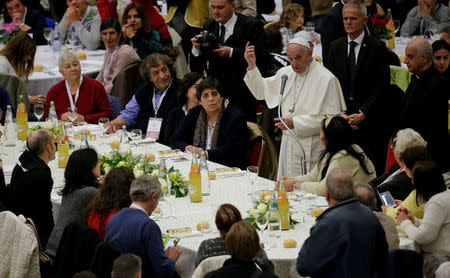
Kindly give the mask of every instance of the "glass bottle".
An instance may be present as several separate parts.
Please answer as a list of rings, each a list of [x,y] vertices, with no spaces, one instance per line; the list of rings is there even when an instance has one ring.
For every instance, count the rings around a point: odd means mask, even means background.
[[[17,139],[20,140],[26,140],[28,135],[28,116],[27,111],[25,105],[23,101],[23,97],[21,94],[19,98],[19,103],[17,109],[16,115],[17,133]]]
[[[199,166],[201,175],[201,181],[202,195],[206,196],[209,195],[210,195],[210,183],[208,167],[206,157],[206,152],[204,151],[201,152],[201,157]]]
[[[69,141],[67,133],[65,127],[64,123],[61,121],[59,125],[60,133],[59,132],[58,145],[58,167],[60,168],[64,168],[66,167],[69,155]]]
[[[53,125],[54,126],[58,125],[57,124],[57,116],[55,107],[54,102],[55,101],[51,101],[50,104],[49,112],[46,121],[50,121]]]
[[[15,146],[16,144],[17,138],[17,134],[15,126],[13,119],[13,113],[12,115],[11,105],[7,105],[7,109],[5,119],[5,146],[9,147],[11,146]]]
[[[395,28],[392,15],[391,9],[387,9],[387,13],[388,23],[387,22],[386,27],[389,31],[390,36],[391,34],[391,39],[387,40],[387,47],[390,49],[394,49],[395,47]]]
[[[273,193],[271,199],[271,200],[269,208],[269,222],[268,224],[269,236],[273,236],[280,237],[281,235],[280,236],[281,223],[279,210],[277,202],[277,197]]]
[[[82,132],[80,144],[80,149],[90,148],[89,147],[89,146],[86,130],[83,130]]]
[[[129,144],[127,144],[129,140],[128,138],[128,134],[125,125],[122,125],[122,129],[120,139],[120,149],[123,153],[128,151],[130,149],[126,146]]]
[[[193,202],[201,202],[202,200],[202,196],[201,175],[198,162],[197,161],[196,154],[192,153],[192,159],[189,177],[190,186],[189,190],[190,196],[190,201]]]

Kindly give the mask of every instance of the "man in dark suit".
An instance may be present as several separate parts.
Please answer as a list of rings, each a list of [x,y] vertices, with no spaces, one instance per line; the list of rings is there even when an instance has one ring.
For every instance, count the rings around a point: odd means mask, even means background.
[[[224,90],[229,97],[231,104],[239,109],[246,114],[248,121],[256,121],[256,101],[244,83],[243,78],[246,72],[247,64],[244,58],[245,46],[248,41],[255,46],[258,64],[264,69],[267,58],[265,36],[262,24],[252,18],[234,12],[235,8],[234,0],[211,0],[210,4],[212,11],[213,19],[208,20],[204,25],[204,30],[215,35],[219,40],[219,47],[211,51],[206,51],[200,50],[200,45],[195,37],[191,40],[193,45],[191,63],[191,71],[202,72],[205,68],[209,75],[215,76],[223,85]]]
[[[431,153],[432,159],[438,163],[443,171],[449,169],[449,145],[447,107],[447,96],[448,88],[438,72],[432,64],[432,46],[424,39],[417,39],[412,41],[407,45],[405,53],[406,56],[405,61],[409,71],[414,74],[411,78],[411,82],[406,91],[399,110],[397,121],[396,130],[407,128],[411,128],[420,133],[427,142],[427,147]]]
[[[390,81],[390,72],[387,60],[387,51],[385,43],[368,35],[364,30],[364,26],[367,21],[366,6],[358,1],[351,1],[345,5],[342,12],[344,24],[347,36],[334,41],[330,47],[328,68],[338,78],[343,91],[347,107],[345,118],[356,132],[357,143],[364,149],[374,164],[378,173],[383,173],[389,133],[385,129],[383,118],[383,92],[388,88]]]
[[[28,7],[23,4],[20,0],[6,0],[5,3],[7,14],[5,14],[5,22],[19,22],[21,30],[33,34],[33,38],[37,45],[43,45],[47,44],[47,40],[43,37],[43,29],[47,26],[44,14],[39,10],[33,7]]]

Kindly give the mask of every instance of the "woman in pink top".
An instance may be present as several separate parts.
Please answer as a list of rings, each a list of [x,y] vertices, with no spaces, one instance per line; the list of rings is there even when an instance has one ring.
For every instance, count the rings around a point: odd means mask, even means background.
[[[129,45],[123,43],[125,40],[122,35],[121,26],[117,19],[108,18],[103,21],[100,28],[101,32],[102,40],[106,48],[104,63],[96,79],[98,81],[102,83],[107,93],[110,94],[112,87],[113,80],[118,74],[124,70],[126,66],[140,59],[134,49]]]

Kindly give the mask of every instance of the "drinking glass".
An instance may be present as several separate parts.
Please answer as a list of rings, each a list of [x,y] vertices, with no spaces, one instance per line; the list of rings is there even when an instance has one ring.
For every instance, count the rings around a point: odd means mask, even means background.
[[[397,34],[398,30],[399,31],[401,23],[400,24],[400,20],[394,20],[393,22],[395,30],[395,34]]]
[[[136,143],[140,140],[142,139],[142,131],[139,129],[134,129],[132,130],[131,131],[131,137],[132,141]]]
[[[102,132],[102,136],[105,136],[106,132],[106,131],[108,128],[109,119],[105,117],[101,117],[103,118],[99,118],[98,123],[99,126]]]
[[[76,41],[76,36],[77,36],[74,30],[70,30],[67,34],[67,40],[69,44],[70,45],[66,48],[69,48],[71,50],[73,49]]]
[[[248,177],[250,181],[252,186],[254,185],[254,182],[256,178],[258,175],[258,167],[256,166],[249,166],[248,165],[247,170]]]
[[[256,223],[261,232],[261,241],[263,241],[263,237],[264,237],[263,231],[267,228],[269,220],[269,218],[268,211],[264,214],[260,214],[255,220]]]
[[[34,113],[38,120],[39,123],[42,117],[44,113],[44,105],[42,104],[35,104],[34,107]]]
[[[164,193],[163,192],[165,201],[169,204],[169,208],[170,212],[169,217],[168,215],[167,219],[177,219],[173,215],[172,205],[175,200],[176,196],[176,191],[169,186],[168,186]]]
[[[70,107],[68,107],[67,110],[69,119],[72,124],[73,124],[73,123],[77,117],[77,109],[75,106],[73,109]]]
[[[44,28],[43,29],[43,35],[44,37],[47,41],[47,45],[50,45],[50,40],[52,31],[53,30],[47,27],[46,27]],[[51,49],[51,46],[50,47]]]

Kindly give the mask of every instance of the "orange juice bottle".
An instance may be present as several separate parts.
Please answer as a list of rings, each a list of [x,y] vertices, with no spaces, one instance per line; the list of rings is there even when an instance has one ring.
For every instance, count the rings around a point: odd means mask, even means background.
[[[193,202],[201,202],[202,200],[201,179],[200,169],[195,154],[193,154],[193,155],[189,177],[190,186],[189,190],[190,194],[190,201]]]
[[[20,100],[18,105],[16,114],[17,132],[17,139],[20,140],[26,140],[28,135],[28,117],[27,112],[23,99],[22,95],[20,95]]]
[[[60,127],[60,131],[58,141],[58,167],[61,168],[65,168],[67,164],[69,155],[69,140],[64,125],[64,124],[61,120]]]

